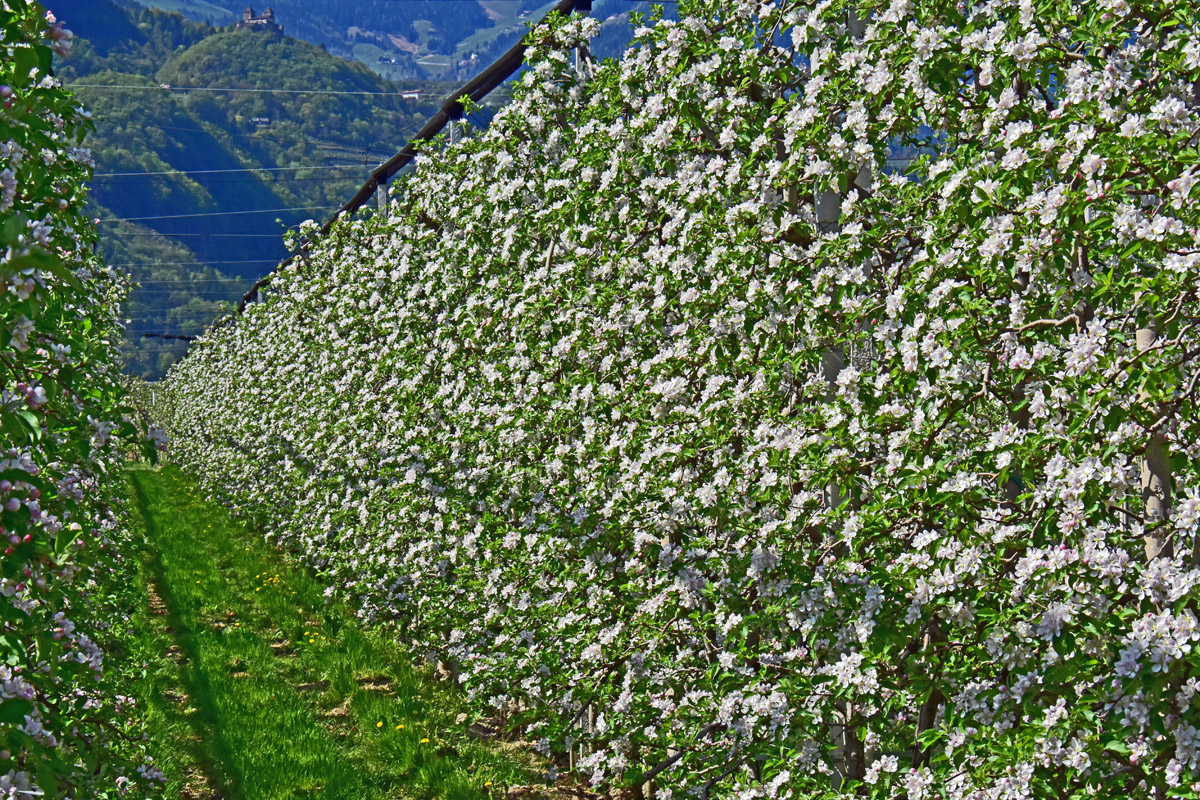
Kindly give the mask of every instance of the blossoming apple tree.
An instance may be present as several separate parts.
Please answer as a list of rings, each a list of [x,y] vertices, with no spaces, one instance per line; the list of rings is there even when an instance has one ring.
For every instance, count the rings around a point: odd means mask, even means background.
[[[117,307],[125,282],[92,255],[95,229],[82,211],[91,155],[80,145],[88,125],[81,107],[51,74],[51,51],[67,52],[71,36],[34,2],[6,0],[0,7],[0,325],[0,607],[0,797],[146,797],[159,774],[145,759],[138,721],[121,689],[133,678],[104,671],[104,647],[121,638],[130,600],[116,585],[129,575],[121,554],[130,539],[114,500],[122,478],[116,467],[132,425],[123,420],[116,363]]]
[[[264,301],[209,333],[171,373],[162,415],[187,466],[314,566],[417,651],[443,661],[480,706],[511,717],[548,752],[570,751],[591,781],[623,783],[662,797],[935,798],[1197,797],[1200,792],[1198,553],[1200,219],[1192,196],[1199,158],[1200,43],[1195,5],[1145,0],[948,2],[944,0],[680,0],[680,21],[649,20],[621,61],[575,67],[570,51],[595,31],[594,20],[566,20],[531,35],[531,66],[491,128],[453,146],[431,145],[385,215],[343,221],[276,276]]]

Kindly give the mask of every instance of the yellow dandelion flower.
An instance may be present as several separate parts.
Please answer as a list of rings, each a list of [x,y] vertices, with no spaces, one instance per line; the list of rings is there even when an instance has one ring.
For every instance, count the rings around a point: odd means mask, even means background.
[[[382,727],[384,723],[382,721],[378,721],[380,722],[377,722],[377,728],[382,728]]]
[[[423,738],[419,741],[422,743],[429,743],[430,740],[427,738]]]
[[[398,724],[396,727],[397,730],[401,730],[404,729],[405,726],[402,724]]]

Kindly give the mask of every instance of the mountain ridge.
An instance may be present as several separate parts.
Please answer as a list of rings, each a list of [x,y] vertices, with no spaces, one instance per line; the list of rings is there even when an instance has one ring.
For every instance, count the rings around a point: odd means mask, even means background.
[[[395,0],[386,4],[373,0],[272,0],[265,2],[249,4],[258,12],[269,5],[286,33],[326,47],[331,53],[361,62],[390,80],[467,79],[518,41],[530,25],[554,7],[558,0]],[[634,0],[594,0],[592,14],[603,22],[604,30],[592,50],[600,58],[618,56],[632,37],[629,14],[649,12],[651,3]],[[246,0],[124,0],[147,6],[183,11],[194,19],[219,24],[234,24],[246,8]],[[220,19],[212,13],[214,8],[224,13]]]
[[[91,214],[101,219],[102,249],[108,263],[129,271],[140,285],[127,304],[126,368],[134,374],[155,379],[186,347],[184,340],[146,340],[142,334],[195,335],[239,298],[249,284],[288,255],[281,238],[286,227],[309,218],[324,219],[363,183],[371,167],[389,157],[422,125],[450,84],[422,83],[423,100],[395,98],[396,86],[360,64],[336,57],[317,45],[273,32],[216,28],[156,9],[122,8],[108,1],[57,0],[54,13],[78,35],[73,56],[56,64],[57,73],[93,113],[94,129],[87,142],[97,165],[91,189]],[[240,93],[171,91],[165,85],[238,87],[263,91]],[[140,33],[114,42],[111,31],[132,29]],[[98,44],[89,39],[88,20],[100,26]],[[304,93],[307,89],[322,92],[367,92],[377,96]]]

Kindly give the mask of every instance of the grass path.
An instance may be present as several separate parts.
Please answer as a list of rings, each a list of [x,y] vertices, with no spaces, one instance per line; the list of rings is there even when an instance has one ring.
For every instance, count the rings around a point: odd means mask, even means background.
[[[409,666],[389,643],[362,630],[346,610],[326,600],[322,585],[202,496],[197,485],[171,466],[160,470],[130,469],[135,515],[145,527],[147,543],[140,566],[148,594],[137,624],[136,658],[145,666],[139,701],[148,718],[168,783],[166,797],[240,800],[418,798],[472,799],[504,796],[506,788],[536,782],[535,763],[524,750],[473,739],[452,695],[433,686],[426,676]]]

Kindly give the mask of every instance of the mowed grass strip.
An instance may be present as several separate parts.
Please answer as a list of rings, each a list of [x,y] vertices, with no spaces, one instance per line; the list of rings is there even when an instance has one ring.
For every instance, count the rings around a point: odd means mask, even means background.
[[[407,663],[390,642],[361,628],[345,608],[326,599],[323,585],[205,498],[195,483],[170,465],[159,470],[133,468],[129,472],[137,512],[145,525],[147,544],[142,566],[149,587],[137,646],[146,666],[143,697],[171,796],[282,800],[286,798],[473,798],[502,796],[507,787],[537,783],[539,769],[527,754],[473,738],[454,696]]]

